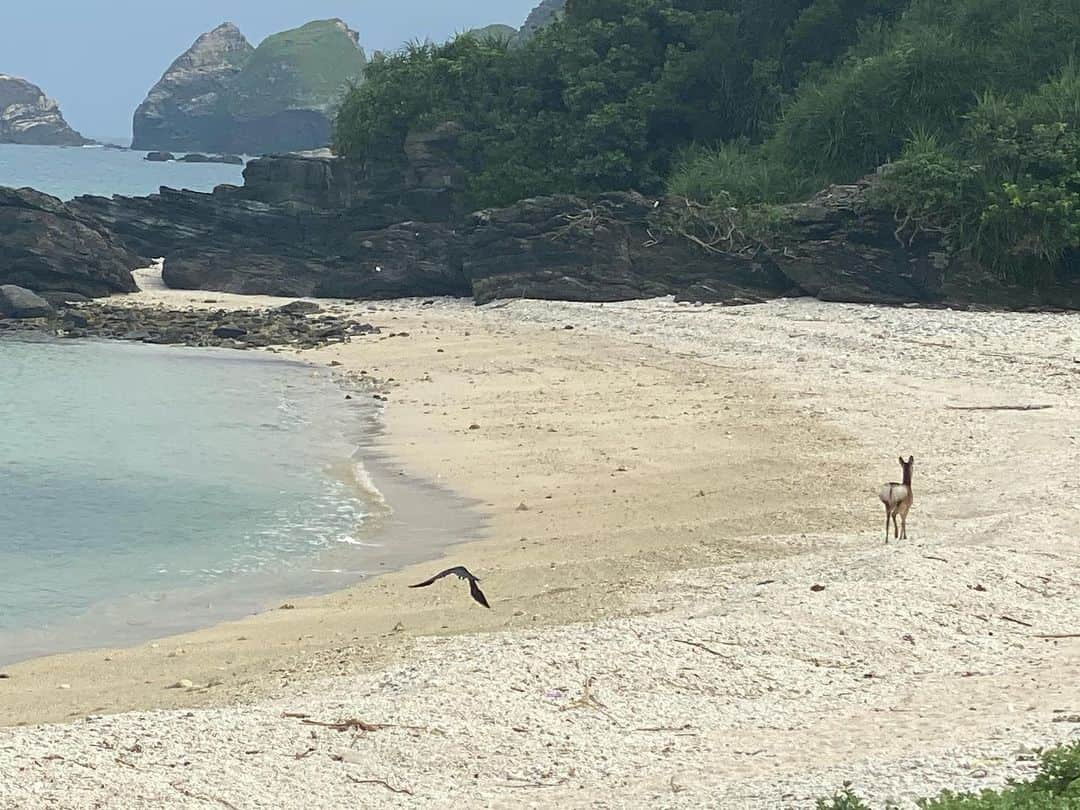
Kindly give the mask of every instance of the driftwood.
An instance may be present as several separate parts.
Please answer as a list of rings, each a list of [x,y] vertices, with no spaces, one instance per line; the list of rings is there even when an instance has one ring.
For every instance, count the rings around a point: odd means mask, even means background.
[[[350,719],[337,722],[323,722],[304,718],[301,722],[306,725],[312,725],[331,729],[339,732],[352,731],[357,731],[372,732],[382,730],[389,727],[387,724],[373,724],[357,719]]]
[[[1036,638],[1052,640],[1061,639],[1071,639],[1080,638],[1080,633],[1070,633],[1068,634],[1040,634],[1033,636]]]
[[[946,410],[965,411],[1035,411],[1051,409],[1053,405],[1032,405],[1008,405],[986,406],[956,406],[946,405]]]
[[[1011,622],[1027,627],[1033,627],[1034,625],[1018,619],[1016,619],[1006,615],[1002,615],[1000,618],[1003,620]]]
[[[727,659],[730,657],[718,651],[714,650],[703,644],[697,642],[686,640],[674,639],[675,642],[700,649],[715,656]]]
[[[415,794],[410,790],[405,788],[397,788],[391,785],[387,781],[380,779],[359,779],[351,775],[347,775],[348,780],[356,784],[367,785],[378,785],[396,794],[402,794],[412,796]]]

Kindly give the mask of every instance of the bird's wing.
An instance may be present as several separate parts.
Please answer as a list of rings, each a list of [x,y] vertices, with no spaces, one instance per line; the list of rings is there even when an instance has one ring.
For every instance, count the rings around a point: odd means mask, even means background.
[[[490,610],[491,608],[485,596],[481,590],[475,579],[470,579],[470,592],[474,600]]]
[[[441,579],[454,574],[462,579],[471,579],[472,575],[464,567],[458,566],[440,572],[424,582],[409,586],[411,588],[420,588],[429,586]]]
[[[429,586],[441,579],[455,572],[455,569],[449,569],[439,573],[420,583],[408,587],[413,588],[421,588]]]

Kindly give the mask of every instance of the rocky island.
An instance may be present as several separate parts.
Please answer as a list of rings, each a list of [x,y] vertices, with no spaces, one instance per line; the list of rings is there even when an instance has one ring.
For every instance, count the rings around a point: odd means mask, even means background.
[[[0,143],[10,143],[32,145],[79,146],[91,143],[66,122],[56,101],[47,97],[41,88],[24,79],[0,73]]]
[[[333,114],[347,85],[360,78],[367,61],[357,34],[339,19],[311,22],[299,28],[273,35],[254,48],[235,25],[226,22],[201,37],[173,63],[134,114],[134,150],[260,154],[319,148],[329,144]]]

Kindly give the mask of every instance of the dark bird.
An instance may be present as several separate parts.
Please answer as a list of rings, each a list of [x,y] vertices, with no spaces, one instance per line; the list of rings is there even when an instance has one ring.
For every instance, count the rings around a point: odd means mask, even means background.
[[[439,580],[450,575],[455,575],[461,579],[468,581],[472,598],[477,602],[490,610],[490,606],[478,583],[480,580],[463,566],[458,566],[443,571],[435,575],[429,579],[418,584],[409,586],[411,588],[420,588],[427,587]]]

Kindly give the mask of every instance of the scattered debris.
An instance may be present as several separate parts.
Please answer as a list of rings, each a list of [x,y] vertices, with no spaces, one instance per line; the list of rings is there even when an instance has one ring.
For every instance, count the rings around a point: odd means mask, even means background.
[[[352,782],[358,784],[368,784],[381,786],[394,793],[412,796],[415,794],[410,790],[403,788],[396,788],[383,779],[359,779],[351,775],[346,776]]]

